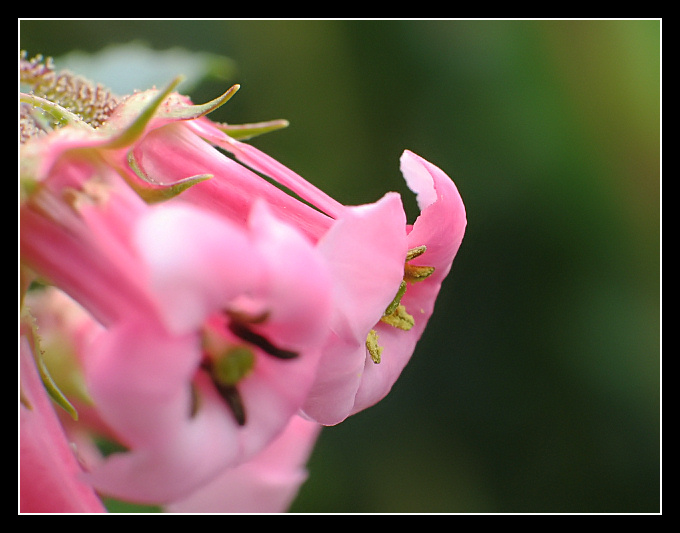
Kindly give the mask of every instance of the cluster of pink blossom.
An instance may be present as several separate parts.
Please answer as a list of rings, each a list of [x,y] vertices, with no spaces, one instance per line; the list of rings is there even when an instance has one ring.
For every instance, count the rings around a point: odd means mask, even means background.
[[[95,127],[57,103],[32,93],[22,94],[21,105],[47,116],[56,124],[21,143],[20,264],[21,279],[20,382],[20,511],[25,512],[104,512],[101,496],[159,506],[171,512],[281,512],[287,509],[307,474],[305,465],[322,425],[333,425],[383,399],[407,363],[433,311],[435,300],[462,240],[466,224],[465,209],[454,183],[438,168],[408,150],[401,156],[401,169],[408,185],[416,194],[421,213],[412,225],[407,223],[400,195],[391,191],[376,202],[358,206],[344,206],[241,138],[259,128],[214,123],[205,116],[231,96],[236,88],[206,105],[196,105],[170,87],[134,93],[118,102],[102,124]],[[116,444],[111,454],[100,443]]]

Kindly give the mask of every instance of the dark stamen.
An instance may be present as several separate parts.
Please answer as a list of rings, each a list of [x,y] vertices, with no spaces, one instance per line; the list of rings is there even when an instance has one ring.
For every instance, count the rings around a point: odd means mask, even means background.
[[[238,337],[243,340],[258,347],[268,354],[281,359],[292,359],[297,357],[299,353],[282,349],[275,346],[263,336],[252,331],[244,324],[234,320],[231,320],[228,327],[231,332]]]
[[[191,389],[191,393],[190,402],[191,400],[190,409],[190,418],[194,418],[197,414],[199,409],[200,403],[200,398],[197,391],[195,386],[192,383]]]
[[[221,396],[225,401],[227,405],[233,413],[238,425],[244,426],[246,422],[246,417],[244,405],[240,394],[235,386],[231,385],[224,385],[217,383],[215,383],[216,388]]]

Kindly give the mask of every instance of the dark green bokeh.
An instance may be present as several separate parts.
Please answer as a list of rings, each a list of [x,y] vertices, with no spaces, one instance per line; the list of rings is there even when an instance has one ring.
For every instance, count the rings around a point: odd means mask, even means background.
[[[212,118],[235,123],[286,117],[292,126],[252,142],[345,203],[370,203],[389,190],[401,191],[412,219],[416,205],[400,177],[397,159],[406,147],[441,167],[455,180],[466,204],[469,229],[440,296],[435,313],[407,369],[385,401],[335,427],[325,429],[309,463],[310,475],[292,509],[299,512],[660,512],[660,21],[21,21],[19,45],[30,53],[57,56],[76,49],[95,51],[110,43],[143,40],[157,50],[175,46],[227,55],[239,67],[230,83],[241,83],[241,91]],[[206,82],[191,92],[195,102],[208,101],[226,89],[224,83]]]

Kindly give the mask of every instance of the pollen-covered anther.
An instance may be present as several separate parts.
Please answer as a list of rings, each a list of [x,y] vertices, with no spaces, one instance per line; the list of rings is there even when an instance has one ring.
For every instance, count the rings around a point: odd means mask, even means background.
[[[381,356],[383,349],[378,343],[378,337],[377,332],[373,329],[371,329],[366,339],[366,347],[369,353],[372,360],[375,364],[379,364],[381,360]]]
[[[404,269],[404,280],[411,282],[418,282],[423,280],[430,276],[435,270],[435,268],[431,266],[412,265],[406,262]]]
[[[405,307],[400,303],[407,289],[407,282],[412,283],[421,281],[427,278],[434,272],[435,268],[430,266],[416,265],[412,265],[408,262],[424,254],[427,249],[425,244],[411,249],[407,253],[404,268],[404,276],[402,280],[395,296],[384,312],[381,321],[390,325],[406,331],[410,330],[414,324],[413,316],[406,312]]]
[[[426,245],[421,245],[408,250],[406,258],[406,262],[407,262],[423,254],[427,249]]]
[[[405,331],[409,330],[416,324],[413,316],[408,313],[404,305],[398,305],[394,311],[390,315],[385,315],[381,318],[381,322]]]
[[[392,315],[400,304],[401,300],[407,289],[407,285],[405,281],[402,281],[396,295],[392,301],[388,306],[384,312],[383,317]]]
[[[425,245],[421,245],[408,250],[406,257],[404,271],[404,280],[411,283],[422,281],[431,275],[435,270],[433,266],[415,265],[410,264],[410,261],[420,256],[426,252],[427,248]]]

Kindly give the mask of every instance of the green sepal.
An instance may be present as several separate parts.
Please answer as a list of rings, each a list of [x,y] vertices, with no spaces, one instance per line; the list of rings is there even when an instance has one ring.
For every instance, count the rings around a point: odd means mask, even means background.
[[[136,181],[124,172],[120,172],[120,174],[129,186],[147,203],[152,204],[168,200],[180,194],[191,186],[214,177],[210,174],[204,174],[187,177],[170,184],[161,184],[150,181],[143,173],[137,164],[132,151],[128,155],[128,162],[130,167],[140,179]]]
[[[20,93],[20,102],[29,104],[48,114],[58,126],[77,126],[93,129],[76,114],[57,104],[46,99],[33,94]]]
[[[117,149],[131,144],[141,136],[146,126],[153,117],[164,100],[176,87],[183,79],[183,76],[178,76],[163,90],[161,91],[143,108],[141,112],[124,131],[107,142],[100,148],[113,149]]]
[[[72,417],[76,422],[78,419],[78,414],[75,408],[60,390],[50,375],[42,357],[42,351],[40,348],[40,340],[36,330],[37,328],[32,317],[27,312],[23,314],[24,322],[28,327],[30,331],[28,336],[28,340],[31,347],[39,374],[45,388],[50,397]]]
[[[204,104],[182,105],[173,106],[172,108],[165,112],[160,113],[159,116],[166,118],[171,118],[179,120],[192,120],[208,114],[220,107],[230,99],[239,90],[240,85],[236,84],[231,87],[224,93],[218,97]]]
[[[237,140],[247,140],[260,135],[283,128],[288,127],[289,123],[286,119],[279,119],[263,122],[253,123],[234,125],[217,123],[216,126],[230,137]]]
[[[140,187],[137,183],[136,185],[130,184],[135,191],[146,203],[151,204],[168,200],[180,194],[190,187],[196,184],[214,177],[209,174],[204,174],[188,177],[180,180],[174,183],[167,185],[158,185],[154,187]]]

